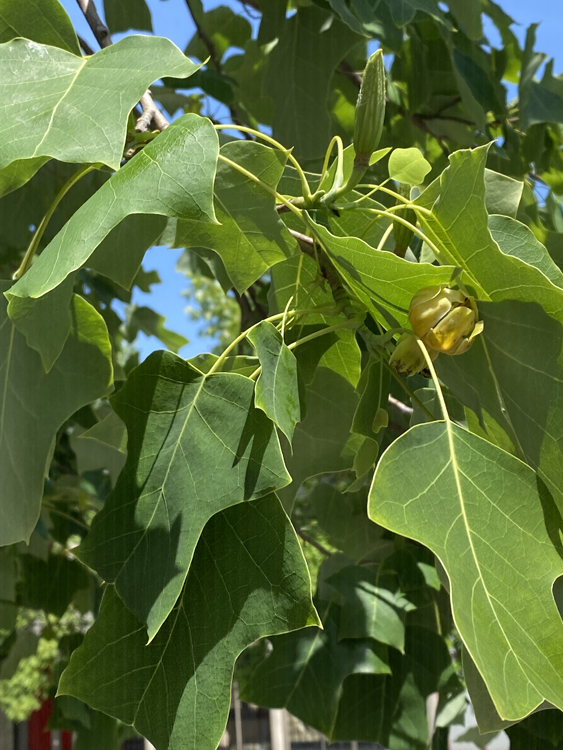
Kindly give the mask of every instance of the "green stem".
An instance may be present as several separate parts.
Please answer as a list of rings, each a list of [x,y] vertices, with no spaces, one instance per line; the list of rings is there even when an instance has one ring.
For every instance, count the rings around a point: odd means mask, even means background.
[[[18,280],[29,270],[38,247],[47,226],[54,212],[62,199],[75,183],[79,181],[84,175],[93,170],[99,166],[91,164],[83,167],[73,174],[58,192],[45,215],[36,230],[20,266],[14,273],[12,277],[13,280]]]
[[[370,184],[363,184],[361,183],[356,187],[361,188],[371,188],[371,192],[363,196],[358,200],[354,203],[358,203],[365,198],[369,197],[376,192],[381,191],[394,197],[398,200],[404,203],[410,203],[411,201],[398,193],[390,189],[385,187],[386,182],[387,182],[391,179],[389,178],[380,185]]]
[[[279,142],[270,136],[248,127],[234,124],[214,124],[215,130],[224,129],[231,129],[251,134],[269,143],[287,155],[288,159],[292,163],[299,175],[301,181],[303,193],[303,197],[307,200],[311,197],[310,187],[305,174],[297,159],[293,155],[291,149],[287,149]]]
[[[436,245],[428,238],[423,231],[401,216],[395,214],[395,211],[405,208],[401,205],[399,206],[394,206],[384,211],[382,210],[371,208],[366,210],[370,213],[376,214],[381,217],[387,216],[411,229],[415,235],[421,238],[432,250],[439,261],[442,256]],[[414,204],[409,202],[407,208],[415,208]]]
[[[451,421],[438,377],[431,358],[422,340],[417,337],[416,340],[418,345],[421,350],[433,380],[440,404],[440,405],[444,420],[449,424]]]

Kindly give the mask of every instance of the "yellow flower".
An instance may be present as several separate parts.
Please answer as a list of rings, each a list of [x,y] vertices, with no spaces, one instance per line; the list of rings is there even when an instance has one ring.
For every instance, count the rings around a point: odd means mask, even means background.
[[[399,373],[409,377],[423,370],[426,365],[426,361],[424,356],[415,336],[408,332],[402,334],[388,363],[393,366]],[[430,356],[434,359],[438,356],[438,352],[430,352]]]
[[[408,317],[413,330],[423,341],[428,349],[452,355],[462,354],[470,348],[474,339],[483,329],[483,323],[478,320],[478,311],[474,298],[466,295],[461,291],[452,289],[444,285],[423,288],[416,293],[411,301]]]

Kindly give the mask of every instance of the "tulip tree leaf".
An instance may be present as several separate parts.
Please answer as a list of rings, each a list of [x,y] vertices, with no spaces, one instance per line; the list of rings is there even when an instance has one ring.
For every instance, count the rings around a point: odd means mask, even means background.
[[[390,373],[384,366],[381,360],[373,360],[365,367],[357,389],[361,395],[351,428],[354,433],[362,435],[373,440],[377,440],[379,431],[388,424],[388,415],[385,410],[387,405],[390,385]]]
[[[178,222],[175,243],[175,247],[204,247],[213,250],[219,254],[236,289],[241,293],[273,265],[296,253],[296,244],[275,211],[275,198],[254,181],[220,159],[218,164],[215,192],[215,206],[219,225],[204,224],[196,217]],[[287,156],[280,151],[269,148],[254,142],[242,141],[225,144],[221,150],[221,155],[238,164],[273,189],[277,187],[285,166]]]
[[[400,325],[408,325],[407,314],[410,302],[415,293],[422,287],[446,283],[451,279],[453,268],[446,266],[439,267],[428,264],[414,264],[386,251],[378,251],[360,239],[353,237],[337,237],[319,224],[313,224],[314,231],[333,262],[342,275],[346,282],[373,315],[380,319],[382,307],[391,313]]]
[[[50,456],[52,443],[59,428],[77,409],[107,394],[112,380],[110,346],[105,325],[99,314],[82,298],[74,295],[72,303],[72,329],[61,354],[50,373],[44,372],[39,354],[27,346],[24,338],[14,327],[6,313],[7,302],[2,294],[0,301],[0,391],[3,395],[0,404],[0,474],[2,478],[1,502],[0,545],[5,545],[29,539],[39,517],[44,475]],[[9,282],[0,283],[0,291],[8,290]]]
[[[21,556],[22,572],[22,581],[19,585],[20,592],[19,601],[22,606],[53,613],[60,618],[65,612],[74,595],[81,589],[87,588],[89,583],[87,570],[77,560],[69,558],[61,554],[50,554],[46,561],[29,554]]]
[[[56,287],[73,271],[84,265],[113,228],[129,215],[136,213],[155,214],[182,218],[193,217],[203,222],[214,221],[212,190],[217,154],[217,136],[209,120],[190,113],[178,119],[116,173],[77,211],[45,249],[31,268],[10,290],[10,296],[39,297]]]
[[[362,38],[336,18],[327,25],[330,15],[314,6],[299,9],[283,26],[279,39],[271,54],[264,82],[264,93],[273,98],[273,136],[286,147],[294,147],[296,156],[311,159],[322,157],[330,139],[331,125],[327,105],[330,83],[334,70],[348,52]]]
[[[547,489],[528,466],[493,445],[449,422],[434,422],[412,428],[391,445],[378,464],[370,493],[369,514],[374,521],[397,533],[413,538],[431,549],[444,565],[450,581],[452,610],[457,629],[483,677],[502,718],[516,720],[525,716],[547,699],[559,708],[563,707],[563,625],[552,592],[553,583],[563,572],[562,550],[557,531],[562,519]]]
[[[507,176],[489,169],[485,169],[485,195],[486,207],[489,214],[496,214],[509,217],[516,219],[518,209],[522,196],[524,184],[522,181],[515,180]]]
[[[466,271],[480,299],[497,301],[508,299],[539,302],[549,314],[563,321],[563,291],[552,284],[539,269],[531,266],[519,257],[503,253],[491,236],[485,204],[485,191],[484,172],[488,148],[482,147],[472,150],[462,150],[450,155],[450,165],[441,175],[439,199],[435,201],[435,189],[426,190],[415,202],[432,211],[432,216],[421,212],[418,218],[425,231],[437,246],[445,261],[460,267]]]
[[[166,318],[148,307],[133,305],[128,309],[125,327],[125,335],[128,341],[133,342],[140,330],[147,336],[154,336],[160,340],[169,350],[175,353],[189,342],[183,335],[167,329],[164,325]]]
[[[39,157],[32,159],[25,159],[14,161],[6,167],[0,170],[0,198],[8,194],[19,188],[29,181],[44,164],[48,161],[48,157]]]
[[[341,607],[330,603],[322,615],[323,629],[309,628],[270,639],[274,649],[254,670],[249,681],[241,687],[241,697],[247,701],[277,708],[285,707],[307,724],[316,728],[331,738],[343,685],[345,678],[352,674],[361,673],[389,674],[387,648],[368,639],[351,639],[339,640],[338,629]]]
[[[22,37],[43,45],[50,45],[67,51],[76,55],[81,55],[77,37],[71,21],[59,0],[0,0],[0,43],[7,42],[18,37]]]
[[[170,613],[180,594],[200,535],[210,517],[224,508],[263,496],[287,484],[290,480],[284,465],[275,429],[264,413],[253,406],[254,382],[233,372],[204,375],[177,356],[164,352],[155,352],[130,374],[125,385],[112,400],[113,409],[128,427],[128,459],[114,490],[93,522],[90,533],[78,550],[79,557],[109,582],[114,583],[121,598],[148,626],[149,640],[154,637]]]
[[[263,321],[247,335],[250,342],[256,350],[262,369],[256,384],[255,402],[280,429],[291,443],[296,424],[302,420],[304,415],[304,406],[301,402],[297,363],[294,355],[284,342],[280,333],[271,323]]]
[[[325,307],[329,312],[335,305],[329,290],[319,284],[316,263],[302,253],[273,267],[271,272],[272,282],[269,299],[272,314],[284,311],[288,301],[292,298],[292,305],[298,309],[311,309],[315,307]],[[332,369],[348,380],[355,386],[360,376],[361,366],[361,357],[354,330],[343,329],[321,337],[315,342],[298,347],[295,351],[305,381],[310,383],[314,376],[316,364]],[[327,314],[315,313],[307,316],[303,322],[296,325],[287,334],[302,337],[303,325],[331,326],[341,321],[338,316]],[[313,356],[316,351],[320,352],[318,358]],[[318,351],[316,346],[323,347]]]
[[[358,401],[356,393],[349,382],[335,372],[324,367],[319,367],[313,382],[307,389],[305,398],[307,406],[307,414],[304,420],[296,426],[292,446],[294,451],[285,450],[284,454],[287,468],[292,478],[292,483],[278,493],[286,509],[291,509],[297,491],[305,479],[324,473],[335,472],[350,468],[352,464],[352,457],[343,455],[343,449],[348,437],[353,416]]]
[[[304,627],[318,622],[310,597],[310,579],[298,540],[288,519],[274,495],[230,508],[214,515],[207,524],[199,541],[181,597],[153,641],[146,646],[146,630],[132,612],[125,607],[112,586],[107,587],[96,623],[87,634],[81,647],[72,655],[69,666],[61,678],[59,693],[74,695],[93,707],[130,724],[162,750],[180,750],[187,747],[216,750],[229,715],[231,682],[234,662],[243,649],[258,638]]]
[[[108,27],[112,33],[124,32],[133,29],[139,30],[152,31],[152,22],[151,13],[146,3],[146,0],[104,0],[104,7],[106,22]]]
[[[151,83],[165,74],[186,78],[199,69],[173,43],[164,38],[144,36],[129,36],[87,58],[79,57],[58,47],[46,46],[22,38],[0,45],[0,116],[6,124],[0,146],[0,169],[17,160],[48,156],[70,162],[103,163],[115,169],[119,167],[125,142],[127,115]],[[92,91],[103,91],[103,107],[98,96],[93,95]]]

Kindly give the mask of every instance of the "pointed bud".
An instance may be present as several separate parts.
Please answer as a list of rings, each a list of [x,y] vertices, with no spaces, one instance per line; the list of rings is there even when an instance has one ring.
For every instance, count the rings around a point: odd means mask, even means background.
[[[408,377],[416,374],[425,368],[426,361],[415,336],[410,333],[403,333],[399,340],[391,357],[388,363],[393,366],[399,374],[403,374]]]
[[[386,103],[386,76],[383,58],[383,53],[380,48],[368,59],[356,105],[353,143],[356,154],[355,166],[368,168],[370,155],[375,151],[379,143],[383,129]]]

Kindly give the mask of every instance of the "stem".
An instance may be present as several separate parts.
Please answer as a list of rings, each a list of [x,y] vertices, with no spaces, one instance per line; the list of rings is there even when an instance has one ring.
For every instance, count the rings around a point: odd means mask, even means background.
[[[91,530],[86,524],[66,513],[43,501],[41,505],[50,512],[55,514],[83,528],[87,531]]]
[[[29,270],[36,252],[45,230],[53,214],[61,200],[74,184],[80,180],[87,173],[97,168],[97,165],[86,165],[73,174],[58,192],[32,238],[20,267],[15,271],[12,277],[13,280],[18,280]]]
[[[253,174],[235,162],[220,154],[219,154],[218,158],[224,162],[261,186],[265,190],[286,206],[303,220],[307,227],[308,225],[304,219],[301,210],[280,194],[274,189],[265,183]]]
[[[382,251],[383,247],[384,247],[385,243],[393,230],[393,224],[391,223],[387,228],[384,233],[376,249],[376,251]]]
[[[425,234],[422,230],[407,220],[398,215],[394,215],[394,211],[405,208],[402,206],[394,206],[384,211],[372,208],[366,210],[377,215],[382,217],[391,215],[392,219],[406,226],[413,231],[414,234],[422,239],[432,250],[439,261],[442,256],[437,247]],[[408,208],[416,209],[415,205],[409,202]]]
[[[451,421],[438,377],[431,358],[422,340],[417,337],[417,343],[422,352],[436,389],[442,412],[444,419],[449,424]]]
[[[410,203],[411,201],[398,193],[390,189],[385,187],[385,183],[391,179],[389,178],[380,185],[368,184],[363,183],[356,186],[359,188],[372,188],[371,192],[363,196],[357,201],[354,203],[358,203],[363,199],[368,197],[374,193],[380,191],[384,192],[394,197],[404,203]]]
[[[381,358],[384,365],[395,379],[401,386],[413,402],[416,403],[428,418],[428,421],[435,421],[435,417],[424,404],[416,395],[404,380],[400,376],[395,369],[388,363],[383,355]]]
[[[288,349],[292,350],[301,345],[324,335],[338,330],[350,328],[358,328],[361,324],[361,322],[357,320],[347,320],[340,323],[336,324],[310,334],[288,345]]]

